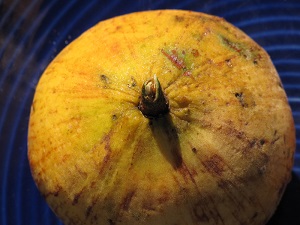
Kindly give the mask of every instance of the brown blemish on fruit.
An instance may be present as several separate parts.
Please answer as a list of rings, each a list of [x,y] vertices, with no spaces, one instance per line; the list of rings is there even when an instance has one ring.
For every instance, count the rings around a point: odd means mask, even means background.
[[[51,196],[58,197],[59,194],[62,189],[62,187],[60,186],[56,186],[55,190],[50,192],[48,192],[42,196],[46,199]]]
[[[83,192],[83,190],[79,191],[81,192],[75,194],[72,202],[72,205],[76,205],[77,204],[79,199]]]
[[[78,173],[82,178],[82,179],[86,179],[88,175],[87,172],[86,172],[79,167],[81,166],[75,165],[75,168]]]
[[[197,186],[197,184],[194,178],[197,174],[196,170],[194,169],[189,169],[183,161],[181,164],[181,166],[178,170],[183,177],[186,183],[189,179],[190,180],[195,184],[193,185]]]
[[[248,148],[248,150],[256,148],[257,149],[258,147],[258,149],[262,148],[266,141],[263,139],[259,140],[255,138],[254,139],[248,140],[248,143],[246,151]]]
[[[216,154],[214,154],[206,160],[202,162],[203,165],[208,172],[214,175],[221,176],[224,171],[224,165],[225,167],[224,161],[222,157]]]
[[[87,218],[91,215],[93,207],[94,207],[97,201],[97,198],[93,199],[91,203],[86,209],[85,213],[85,217]]]
[[[122,205],[122,209],[125,211],[126,211],[128,210],[132,199],[135,193],[134,189],[133,191],[128,192],[123,200],[122,204],[120,205]]]
[[[106,155],[105,155],[101,164],[101,167],[99,171],[99,175],[101,175],[105,169],[106,167],[107,169],[107,164],[109,163],[111,156],[111,152],[112,152],[110,144],[111,133],[108,134],[104,137],[102,143],[103,141],[105,145],[104,146],[104,150],[106,151]]]
[[[184,17],[182,16],[175,15],[175,21],[178,22],[183,22],[184,21]]]
[[[158,203],[160,204],[164,204],[166,202],[170,199],[169,195],[167,191],[163,192],[162,191],[162,195],[158,198]]]
[[[248,138],[244,132],[233,127],[235,126],[233,125],[231,120],[228,121],[225,122],[227,122],[227,126],[223,125],[222,128],[223,131],[224,129],[224,133],[229,136],[231,137],[235,137],[241,140],[242,141],[246,142],[248,139]]]
[[[271,142],[272,146],[273,145],[281,138],[279,137],[275,137]]]
[[[193,56],[197,58],[199,55],[200,55],[198,50],[196,49],[192,49],[191,53],[192,53]]]

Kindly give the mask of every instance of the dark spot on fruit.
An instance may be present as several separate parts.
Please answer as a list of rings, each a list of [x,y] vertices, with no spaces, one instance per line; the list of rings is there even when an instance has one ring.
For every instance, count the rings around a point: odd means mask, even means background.
[[[130,88],[136,87],[137,83],[137,82],[134,77],[131,77],[131,81],[127,86]]]
[[[242,97],[243,93],[235,93],[235,97],[240,98]]]
[[[206,160],[202,162],[203,165],[208,172],[214,175],[221,176],[224,171],[224,165],[225,167],[224,161],[222,157],[216,154],[214,154]]]
[[[253,60],[253,64],[255,65],[259,64],[258,63],[261,59],[262,58],[260,54],[257,54],[255,58]]]
[[[197,150],[194,146],[192,149],[193,153],[195,153],[196,155],[197,151]]]
[[[242,107],[248,107],[248,105],[245,101],[243,92],[239,92],[235,93],[235,95],[236,99],[237,98],[240,103]]]
[[[53,194],[56,198],[58,196],[59,192],[59,190],[55,191]]]
[[[105,82],[109,82],[107,81],[109,80],[107,76],[102,74],[101,76],[100,74],[100,79]]]
[[[264,165],[258,169],[258,175],[263,176],[261,175],[265,174],[266,170],[267,170],[267,166],[265,165]]]
[[[114,122],[117,118],[117,117],[114,113],[112,116],[112,120],[114,120]]]
[[[112,219],[108,219],[109,225],[115,225],[115,223]]]
[[[259,140],[255,138],[253,139],[248,141],[248,145],[247,146],[244,150],[244,152],[248,152],[247,151],[255,148],[257,149],[258,147],[258,149],[262,147],[265,143],[266,141],[263,139]]]
[[[107,86],[110,82],[109,78],[105,75],[101,74],[103,75],[100,75],[100,79],[104,84],[105,86],[103,87],[107,87]]]
[[[260,140],[260,145],[262,146],[267,142],[263,139]]]
[[[228,67],[232,67],[232,64],[231,59],[226,59],[225,62]]]

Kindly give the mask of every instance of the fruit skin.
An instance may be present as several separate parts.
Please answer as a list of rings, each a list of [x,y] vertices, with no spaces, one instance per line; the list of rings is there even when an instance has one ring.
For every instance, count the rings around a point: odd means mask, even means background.
[[[33,177],[39,189],[52,209],[66,225],[119,224],[155,224],[206,225],[265,224],[273,213],[290,179],[295,147],[295,128],[287,98],[276,71],[267,53],[244,33],[220,18],[190,11],[169,10],[134,13],[106,20],[94,26],[65,48],[46,69],[37,86],[30,117],[28,140],[28,155]],[[150,120],[138,110],[142,84],[156,73],[169,103],[170,112],[163,117]]]

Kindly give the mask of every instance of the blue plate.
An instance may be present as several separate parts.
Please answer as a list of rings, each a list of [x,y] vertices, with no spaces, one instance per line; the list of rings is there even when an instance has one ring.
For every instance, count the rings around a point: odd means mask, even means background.
[[[106,0],[100,1],[92,0],[88,1],[44,0],[0,0],[0,211],[0,225],[55,225],[62,224],[51,211],[39,193],[32,179],[27,158],[27,130],[30,108],[36,84],[45,68],[56,55],[69,43],[87,29],[94,25],[99,21],[115,16],[141,10],[158,9],[185,9],[203,12],[223,17],[244,31],[263,47],[270,55],[278,71],[289,99],[292,109],[297,131],[297,149],[293,171],[293,177],[275,214],[267,225],[300,225],[300,211],[295,210],[300,206],[300,83],[300,4],[299,0],[257,0],[253,1],[235,0],[222,1],[198,0],[168,0],[162,1],[140,0],[136,1]]]

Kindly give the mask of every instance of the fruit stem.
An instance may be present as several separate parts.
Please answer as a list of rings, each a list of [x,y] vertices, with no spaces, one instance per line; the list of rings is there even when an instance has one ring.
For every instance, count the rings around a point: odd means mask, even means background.
[[[140,101],[138,107],[145,117],[152,118],[156,118],[161,116],[169,112],[169,104],[167,99],[162,89],[159,81],[156,75],[154,75],[154,77],[148,80],[143,84],[142,91],[140,98]]]

